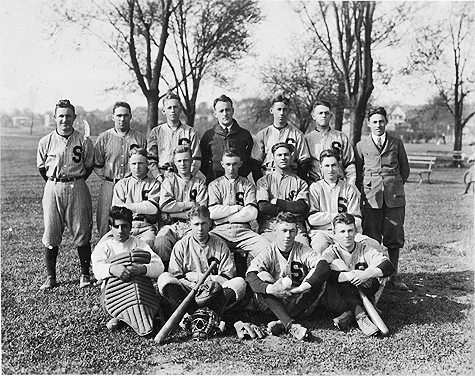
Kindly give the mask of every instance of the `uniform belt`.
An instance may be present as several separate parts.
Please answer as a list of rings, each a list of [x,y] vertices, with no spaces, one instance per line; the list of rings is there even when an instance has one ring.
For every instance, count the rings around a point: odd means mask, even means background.
[[[56,182],[67,183],[65,182],[70,182],[82,179],[83,178],[82,176],[80,177],[63,178],[49,177],[48,180]]]
[[[115,183],[119,181],[121,179],[119,178],[116,179],[116,178],[105,177],[105,180],[111,182]]]
[[[399,171],[397,170],[388,170],[390,171],[386,171],[370,172],[367,174],[370,176],[395,176],[399,174]]]

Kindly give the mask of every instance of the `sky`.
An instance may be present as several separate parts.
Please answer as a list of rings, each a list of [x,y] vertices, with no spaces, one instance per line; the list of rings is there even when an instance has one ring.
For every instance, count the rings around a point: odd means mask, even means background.
[[[105,92],[105,88],[116,85],[129,77],[126,69],[108,49],[99,42],[94,41],[78,46],[74,42],[78,31],[71,30],[62,34],[56,39],[48,39],[50,0],[0,0],[0,110],[9,112],[15,109],[31,108],[34,112],[42,113],[53,108],[58,99],[66,98],[89,111],[96,109],[104,110],[117,100],[127,100],[133,107],[146,106],[146,100],[139,90],[134,94],[127,90]],[[275,56],[289,54],[296,39],[303,31],[302,23],[287,1],[273,1],[261,0],[262,11],[265,17],[263,22],[255,28],[255,41],[254,56],[250,56],[239,63],[240,71],[236,78],[235,84],[239,89],[235,91],[215,86],[207,80],[201,91],[199,101],[211,102],[214,98],[224,93],[236,99],[256,95],[265,96],[259,83],[259,71],[258,66]],[[375,89],[374,97],[383,103],[394,102],[412,104],[423,104],[430,91],[427,87],[411,86],[408,80],[395,86],[393,91]],[[402,52],[394,50],[395,57],[384,55],[388,61],[397,61]]]

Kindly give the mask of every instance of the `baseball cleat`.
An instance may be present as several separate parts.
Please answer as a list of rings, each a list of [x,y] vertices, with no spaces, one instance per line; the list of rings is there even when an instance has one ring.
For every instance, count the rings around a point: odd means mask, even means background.
[[[80,288],[84,288],[90,286],[91,284],[91,277],[88,275],[81,275],[80,278]]]
[[[308,335],[309,334],[308,329],[297,323],[292,323],[289,328],[288,331],[293,337],[299,340],[304,340]]]
[[[353,313],[350,311],[346,311],[339,316],[333,319],[333,322],[336,328],[342,331],[347,329],[351,323],[353,319]]]
[[[55,277],[51,276],[48,276],[45,282],[40,286],[40,290],[41,290],[51,289],[58,285]]]
[[[121,322],[120,320],[116,318],[112,318],[107,322],[106,326],[110,331],[115,330],[119,328],[121,324]]]
[[[379,330],[377,326],[373,323],[366,313],[362,313],[356,317],[356,320],[359,327],[365,335],[370,336],[377,334]]]
[[[403,282],[401,281],[397,275],[392,277],[391,277],[389,281],[389,285],[394,287],[399,290],[408,290],[408,286]]]

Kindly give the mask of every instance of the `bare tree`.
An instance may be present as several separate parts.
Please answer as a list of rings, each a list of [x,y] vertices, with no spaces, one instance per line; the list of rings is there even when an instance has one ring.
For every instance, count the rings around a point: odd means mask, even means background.
[[[179,5],[174,13],[171,27],[174,43],[174,47],[167,50],[166,57],[172,78],[169,83],[170,87],[177,87],[180,96],[183,100],[184,112],[187,118],[187,124],[193,127],[196,111],[196,103],[201,83],[206,76],[222,84],[226,84],[229,77],[230,68],[236,68],[235,63],[250,49],[250,26],[261,21],[260,12],[256,0],[184,0]]]
[[[474,2],[444,4],[449,7],[448,17],[444,12],[444,17],[438,22],[433,21],[426,25],[416,29],[415,36],[415,49],[411,54],[411,65],[405,72],[409,74],[416,72],[424,72],[430,75],[432,84],[435,85],[444,104],[453,117],[454,131],[454,151],[462,151],[462,143],[463,129],[469,120],[475,115],[475,111],[466,113],[464,106],[466,98],[474,89],[475,70],[473,64],[475,59],[474,50],[475,37],[474,32]]]
[[[398,5],[389,16],[383,12],[379,15],[375,15],[376,3],[368,1],[340,2],[330,2],[320,1],[316,3],[301,2],[299,10],[310,32],[314,35],[316,44],[321,46],[327,53],[329,63],[338,81],[339,102],[345,97],[350,116],[350,142],[354,145],[360,140],[368,102],[374,88],[373,79],[373,49],[376,44],[383,42],[387,45],[398,43],[398,37],[394,32],[397,26],[404,20],[405,16],[401,9],[402,5]]]
[[[270,92],[274,93],[279,92],[287,96],[291,99],[291,106],[294,116],[289,116],[289,121],[305,133],[309,127],[312,120],[311,115],[313,109],[318,99],[326,99],[338,104],[337,93],[334,89],[337,82],[331,69],[327,66],[326,55],[322,54],[322,51],[303,47],[302,51],[297,50],[302,47],[296,47],[292,57],[286,58],[272,58],[267,66],[263,67],[261,71],[262,81],[268,88]],[[341,107],[341,115],[343,112],[343,107]]]
[[[80,26],[82,30],[102,41],[135,76],[136,82],[147,100],[148,106],[147,127],[150,131],[158,123],[158,105],[161,97],[159,86],[165,54],[165,48],[169,34],[170,17],[182,0],[178,0],[174,5],[172,0],[149,1],[141,0],[127,0],[120,3],[106,0],[91,0],[73,3],[67,7],[62,3],[53,3],[54,11],[59,16],[52,35],[72,23]]]

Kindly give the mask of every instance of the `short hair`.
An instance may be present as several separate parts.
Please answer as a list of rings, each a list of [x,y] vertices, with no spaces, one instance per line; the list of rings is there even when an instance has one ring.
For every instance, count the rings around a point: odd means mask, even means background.
[[[355,217],[352,215],[348,213],[341,213],[337,215],[336,215],[333,220],[332,222],[333,226],[333,229],[335,229],[336,225],[341,223],[349,225],[352,224],[356,225]]]
[[[241,159],[242,161],[242,156],[240,152],[237,149],[231,148],[223,152],[223,154],[222,158],[227,157],[237,157]]]
[[[273,155],[277,149],[283,147],[287,149],[292,154],[294,151],[294,146],[288,143],[282,142],[280,142],[272,146],[271,151]]]
[[[205,218],[210,219],[210,212],[207,206],[203,205],[196,205],[198,206],[194,206],[188,213],[188,220],[190,220],[194,217]]]
[[[317,100],[314,106],[314,110],[318,105],[322,105],[327,107],[331,110],[332,109],[332,105],[329,101],[323,100]]]
[[[71,102],[67,99],[61,99],[63,100],[59,100],[57,104],[55,106],[55,115],[58,108],[70,108],[73,112],[74,115],[76,115],[75,110],[75,106],[71,104]]]
[[[277,94],[279,95],[275,95],[272,99],[272,105],[275,105],[273,104],[281,102],[288,106],[290,102],[288,98],[281,94]]]
[[[337,161],[339,164],[341,160],[340,154],[335,150],[329,149],[325,150],[323,150],[320,154],[319,160],[322,164],[324,158],[334,157]]]
[[[189,153],[190,157],[192,157],[192,153],[191,148],[187,145],[180,145],[173,149],[173,158],[174,158],[176,154],[183,153]]]
[[[180,99],[178,95],[170,91],[164,96],[164,97],[162,101],[163,107],[165,107],[168,100],[178,100],[180,103]]]
[[[129,157],[131,157],[133,155],[140,155],[148,159],[148,157],[147,150],[144,148],[134,147],[133,149],[132,147],[129,153]]]
[[[130,114],[132,113],[130,105],[126,102],[122,101],[117,101],[114,105],[112,111],[114,115],[115,109],[122,107],[123,108],[127,108]]]
[[[132,224],[133,218],[133,214],[131,210],[125,207],[116,206],[112,206],[109,211],[108,220],[109,225],[113,226],[115,224],[115,220],[124,220],[131,224]]]
[[[231,99],[227,96],[223,94],[224,95],[222,95],[214,100],[213,105],[214,110],[216,107],[217,102],[221,101],[222,102],[229,102],[233,107],[233,103]]]
[[[297,220],[296,216],[289,212],[280,212],[276,217],[274,222],[276,225],[280,223],[292,223],[296,225],[297,225]]]
[[[383,115],[386,120],[387,121],[388,121],[387,117],[387,113],[384,107],[378,107],[370,110],[368,114],[368,122],[370,119],[372,115],[378,114]]]

